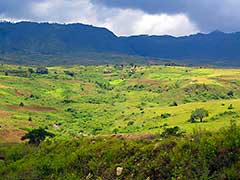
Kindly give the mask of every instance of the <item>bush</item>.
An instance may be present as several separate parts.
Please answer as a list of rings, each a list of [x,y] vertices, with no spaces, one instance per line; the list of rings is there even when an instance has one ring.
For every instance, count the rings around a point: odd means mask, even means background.
[[[226,94],[230,97],[233,97],[234,95],[233,91],[230,91]]]
[[[167,113],[163,113],[165,114],[161,114],[161,118],[163,119],[167,119],[167,118],[171,117],[171,114]]]
[[[112,132],[115,134],[119,133],[118,132],[118,129],[116,128],[114,128]]]
[[[228,108],[229,110],[234,109],[233,105],[231,103]]]
[[[34,70],[32,68],[28,68],[28,72],[32,74],[33,72],[34,74]]]
[[[74,72],[66,71],[64,71],[65,74],[70,76],[72,77],[76,74]]]
[[[48,74],[48,69],[45,67],[39,67],[36,69],[36,73],[39,74]]]
[[[179,127],[177,126],[169,128],[167,128],[165,127],[163,132],[161,133],[160,137],[164,137],[165,138],[170,136],[174,136],[178,137],[183,136],[185,132],[181,131]]]
[[[169,105],[171,106],[178,106],[177,102],[174,101],[174,102]]]
[[[129,121],[127,125],[130,126],[134,124],[134,121]]]

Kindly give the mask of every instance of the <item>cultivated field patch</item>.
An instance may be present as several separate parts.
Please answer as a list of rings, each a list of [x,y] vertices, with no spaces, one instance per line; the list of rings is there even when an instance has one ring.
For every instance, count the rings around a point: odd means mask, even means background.
[[[56,109],[52,107],[48,107],[34,106],[22,106],[24,107],[20,106],[10,106],[11,109],[14,110],[30,111],[39,112],[54,112],[58,111]]]

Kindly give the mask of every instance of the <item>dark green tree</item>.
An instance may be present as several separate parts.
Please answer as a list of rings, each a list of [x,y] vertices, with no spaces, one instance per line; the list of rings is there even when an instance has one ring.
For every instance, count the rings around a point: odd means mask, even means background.
[[[118,129],[116,127],[115,130],[114,128],[112,132],[115,134],[116,134],[118,133]]]
[[[178,106],[177,101],[176,103],[175,101],[171,103],[170,106]]]
[[[32,68],[28,68],[28,72],[32,74],[33,72],[34,74],[34,70]]]
[[[45,67],[39,67],[36,69],[36,73],[39,74],[48,74],[48,69]]]
[[[203,108],[197,108],[197,109],[193,111],[191,115],[190,122],[192,122],[192,123],[196,121],[198,119],[201,121],[199,122],[203,122],[203,118],[206,117],[208,117],[209,114],[208,111]]]
[[[44,129],[42,128],[37,128],[39,129],[35,129],[31,131],[30,131],[21,138],[21,140],[24,140],[29,139],[29,144],[34,144],[39,145],[41,141],[45,140],[46,137],[52,137],[56,136],[52,133],[48,132]]]
[[[73,77],[75,73],[70,71],[64,71],[65,74],[70,76]]]
[[[234,95],[233,91],[230,91],[226,94],[230,97],[233,97]]]

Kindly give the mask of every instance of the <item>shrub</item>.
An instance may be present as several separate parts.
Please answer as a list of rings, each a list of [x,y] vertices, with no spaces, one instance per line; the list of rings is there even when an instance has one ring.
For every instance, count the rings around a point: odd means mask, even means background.
[[[176,103],[175,101],[171,103],[170,106],[178,106],[177,101]]]
[[[66,71],[64,71],[65,74],[70,76],[73,77],[74,76],[74,72]]]
[[[32,74],[33,72],[34,74],[34,70],[32,68],[28,68],[28,72]]]
[[[168,128],[164,127],[164,131],[161,133],[160,137],[164,137],[165,138],[170,136],[174,136],[178,137],[183,136],[185,132],[181,131],[179,127],[177,126],[173,127]]]
[[[116,134],[118,133],[118,129],[116,127],[115,130],[114,128],[112,132],[115,134]]]
[[[36,69],[36,73],[39,74],[48,74],[48,69],[45,67],[39,67]]]
[[[229,110],[234,109],[233,105],[231,103],[228,107]]]
[[[130,126],[134,124],[134,121],[129,121],[127,125]]]
[[[164,119],[171,117],[171,114],[167,113],[163,113],[165,114],[161,114],[161,118]]]
[[[226,94],[230,97],[233,97],[234,95],[233,91],[230,91]]]

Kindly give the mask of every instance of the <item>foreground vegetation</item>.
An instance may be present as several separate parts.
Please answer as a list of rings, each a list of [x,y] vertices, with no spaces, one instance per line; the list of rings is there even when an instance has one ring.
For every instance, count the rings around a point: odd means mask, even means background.
[[[99,137],[95,138],[85,137],[69,141],[57,141],[53,139],[47,139],[38,146],[34,145],[23,144],[9,145],[5,144],[0,146],[0,179],[22,179],[26,180],[39,179],[67,179],[71,180],[78,179],[147,179],[207,179],[239,179],[240,175],[239,171],[240,165],[240,129],[233,121],[231,126],[214,133],[198,130],[184,137],[176,137],[174,133],[164,137],[158,135],[155,137],[138,140],[113,137]]]

